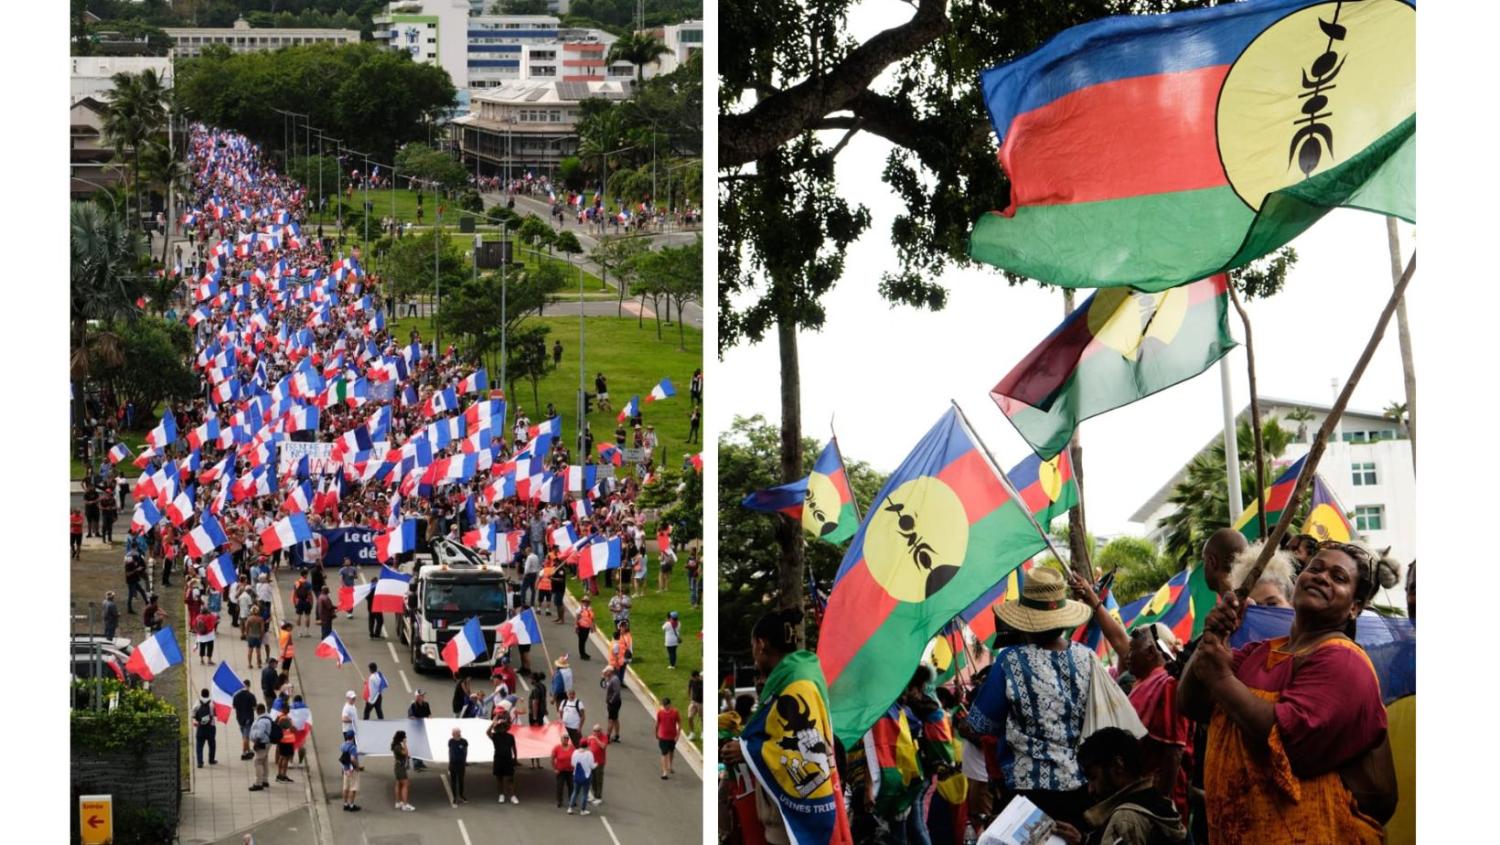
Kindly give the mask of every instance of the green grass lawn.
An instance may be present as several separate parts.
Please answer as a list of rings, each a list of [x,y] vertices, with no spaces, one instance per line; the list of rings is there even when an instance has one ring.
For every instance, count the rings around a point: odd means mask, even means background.
[[[646,593],[632,599],[633,660],[631,667],[658,698],[669,697],[683,716],[685,732],[688,701],[687,685],[691,671],[703,669],[703,643],[700,637],[703,627],[702,607],[691,607],[688,602],[687,578],[683,570],[686,555],[681,553],[670,579],[670,589],[665,593],[656,593],[658,556],[653,552],[649,557]],[[669,669],[662,626],[670,611],[679,612],[681,641],[676,669]],[[601,630],[606,635],[613,632],[608,611],[608,596],[601,585],[601,594],[595,602]],[[702,748],[701,739],[694,744]]]
[[[654,322],[648,318],[639,329],[635,318],[587,317],[585,323],[585,367],[587,391],[594,392],[593,377],[602,370],[606,375],[615,412],[600,412],[596,406],[588,418],[596,443],[612,442],[618,409],[634,394],[642,395],[643,424],[655,425],[659,440],[658,461],[663,454],[671,467],[680,466],[684,455],[702,451],[699,444],[687,444],[689,405],[688,388],[694,368],[702,366],[702,332],[690,326],[685,327],[686,351],[678,351],[677,326],[664,326],[662,339],[657,341]],[[574,410],[578,384],[578,320],[574,318],[530,318],[550,328],[549,341],[560,338],[565,349],[562,364],[538,382],[535,398],[530,383],[517,382],[514,393],[509,393],[511,415],[518,405],[525,409],[533,421],[538,421],[550,401],[563,417],[564,436],[571,441],[576,435]],[[390,324],[393,335],[404,338],[414,325],[427,340],[432,331],[426,318],[400,319]],[[673,398],[648,404],[643,398],[663,376],[670,379],[679,394]],[[490,372],[492,380],[498,381],[499,372]]]

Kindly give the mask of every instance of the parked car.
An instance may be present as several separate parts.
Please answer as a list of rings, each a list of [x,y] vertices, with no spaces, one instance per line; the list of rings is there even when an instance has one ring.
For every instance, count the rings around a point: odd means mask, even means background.
[[[70,646],[70,664],[73,678],[88,679],[92,677],[96,667],[101,677],[112,678],[123,681],[133,687],[150,688],[138,676],[127,673],[125,668],[133,647],[128,639],[122,638],[109,639],[93,636],[73,636]],[[95,652],[97,646],[99,664],[95,664]]]

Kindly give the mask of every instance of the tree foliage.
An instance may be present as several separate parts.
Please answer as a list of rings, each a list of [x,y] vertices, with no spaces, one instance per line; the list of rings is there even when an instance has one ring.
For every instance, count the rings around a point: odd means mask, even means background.
[[[1184,476],[1174,487],[1167,501],[1179,507],[1161,522],[1166,531],[1161,554],[1177,572],[1198,559],[1202,545],[1213,531],[1231,524],[1227,494],[1227,475],[1224,443],[1220,437],[1190,460],[1184,469]],[[1250,423],[1246,418],[1237,424],[1237,447],[1241,465],[1240,472],[1242,499],[1247,505],[1256,499],[1255,453]],[[1282,427],[1277,417],[1262,421],[1262,440],[1266,458],[1265,481],[1268,486],[1276,475],[1269,462],[1282,455],[1292,438],[1292,433]],[[1295,517],[1294,524],[1299,524],[1307,510],[1307,496]]]
[[[1116,571],[1113,590],[1116,600],[1123,605],[1157,589],[1179,571],[1172,561],[1159,553],[1154,543],[1143,538],[1121,536],[1112,540],[1103,547],[1094,558],[1095,565],[1107,572]]]
[[[120,338],[121,358],[112,365],[101,366],[94,374],[99,380],[112,383],[121,401],[133,402],[137,408],[153,408],[162,401],[190,399],[199,393],[199,381],[187,363],[192,351],[192,332],[183,322],[166,320],[152,316],[142,316],[111,326],[112,332]]]
[[[400,144],[428,137],[427,121],[456,105],[456,91],[447,73],[437,66],[413,62],[408,54],[386,50],[368,42],[359,44],[294,46],[271,52],[233,54],[219,45],[206,50],[201,56],[179,60],[175,85],[179,102],[206,123],[239,131],[270,149],[282,149],[290,126],[276,109],[308,115],[306,120],[294,119],[303,130],[297,133],[296,146],[306,152],[306,123],[322,129],[325,136],[342,139],[345,147],[370,153],[373,160],[388,161]]]
[[[632,31],[636,24],[636,0],[575,0],[570,5],[570,15],[594,20],[622,31]],[[654,0],[646,9],[643,23],[647,28],[691,19],[703,20],[703,0]]]
[[[453,189],[466,184],[469,174],[462,164],[448,151],[431,149],[423,142],[413,141],[402,146],[394,161],[399,174],[434,183],[446,189]]]
[[[704,499],[703,476],[689,467],[676,467],[666,466],[658,470],[657,480],[641,489],[637,502],[640,507],[659,510],[660,523],[673,525],[674,546],[681,547],[691,540],[703,538],[703,503]]]
[[[736,632],[721,639],[720,652],[723,666],[735,661],[749,662],[748,630],[759,615],[775,606],[776,574],[780,559],[775,534],[776,523],[786,517],[747,510],[739,504],[748,493],[782,484],[777,472],[780,435],[777,427],[759,415],[748,418],[736,417],[729,431],[721,436],[718,448],[719,482],[719,607],[721,631]],[[829,589],[846,549],[804,537],[804,562],[825,593]],[[853,497],[863,513],[884,483],[886,478],[861,461],[851,461],[845,457]],[[802,452],[810,463],[824,445],[809,438],[802,439]],[[808,648],[816,648],[816,626],[808,626]]]
[[[442,290],[451,292],[468,280],[472,273],[471,265],[466,261],[462,250],[436,228],[395,239],[386,256],[386,274],[393,284],[396,296],[409,296],[419,293],[435,293],[439,282]],[[441,253],[436,262],[437,279],[434,278],[435,252],[440,249]]]

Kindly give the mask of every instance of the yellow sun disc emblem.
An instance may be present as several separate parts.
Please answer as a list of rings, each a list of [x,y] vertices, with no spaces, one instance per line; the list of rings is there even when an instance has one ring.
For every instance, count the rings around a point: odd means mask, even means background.
[[[841,505],[839,495],[831,479],[822,473],[812,473],[809,478],[802,514],[802,523],[805,529],[816,536],[822,536],[837,528]]]
[[[1124,288],[1109,288],[1098,291],[1093,298],[1087,317],[1089,330],[1100,344],[1115,351],[1128,360],[1135,361],[1147,339],[1155,339],[1164,345],[1171,343],[1183,324],[1189,305],[1189,296],[1185,288],[1179,287],[1156,293],[1146,293]]]
[[[966,512],[957,494],[938,478],[923,476],[904,483],[873,506],[864,540],[864,555],[871,575],[894,599],[906,602],[921,602],[939,590],[956,574],[966,555],[969,527]]]
[[[1056,502],[1060,496],[1064,482],[1060,468],[1060,462],[1062,458],[1062,452],[1050,459],[1041,463],[1038,468],[1038,477],[1041,488],[1051,502]]]
[[[1267,195],[1342,164],[1415,113],[1415,9],[1397,0],[1344,1],[1311,5],[1285,16],[1255,38],[1231,66],[1220,92],[1216,118],[1219,153],[1229,184],[1249,207],[1259,211]]]

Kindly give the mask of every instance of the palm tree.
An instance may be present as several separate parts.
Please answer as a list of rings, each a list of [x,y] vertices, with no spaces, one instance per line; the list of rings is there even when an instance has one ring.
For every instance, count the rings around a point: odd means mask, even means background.
[[[1202,544],[1213,530],[1230,525],[1225,450],[1221,436],[1191,460],[1185,468],[1183,478],[1168,497],[1168,501],[1179,508],[1161,521],[1166,530],[1163,542],[1163,556],[1174,563],[1179,570],[1196,559]],[[1254,502],[1256,495],[1255,484],[1253,436],[1248,419],[1239,421],[1237,428],[1238,451],[1241,458],[1241,502]],[[1283,454],[1291,438],[1275,417],[1262,423],[1262,440],[1266,458],[1275,458]],[[1305,500],[1301,511],[1307,510]]]
[[[138,192],[141,147],[149,139],[155,136],[162,130],[166,117],[166,103],[168,92],[154,69],[148,69],[138,74],[116,73],[112,79],[114,87],[102,127],[104,137],[115,149],[117,157],[123,160],[129,150],[131,157],[130,183],[137,195],[137,214],[141,207]]]
[[[148,188],[158,191],[169,200],[167,208],[169,223],[174,211],[171,197],[186,196],[191,190],[191,173],[185,160],[175,156],[169,146],[157,139],[145,143],[139,156],[142,175]],[[161,260],[164,266],[167,262],[168,238],[164,236]]]
[[[1287,413],[1287,419],[1298,424],[1294,442],[1303,442],[1307,439],[1306,423],[1310,422],[1314,417],[1313,413],[1310,409],[1303,407],[1299,407],[1294,409]]]
[[[86,378],[95,363],[118,364],[118,339],[106,330],[90,330],[91,321],[106,326],[115,320],[132,318],[138,313],[135,303],[148,289],[148,275],[142,271],[145,243],[141,233],[127,225],[125,220],[93,203],[74,202],[70,210],[70,326],[71,368],[74,379]]]
[[[1404,402],[1395,402],[1393,401],[1384,408],[1382,415],[1386,418],[1392,420],[1397,423],[1399,430],[1403,433],[1408,433],[1407,422],[1408,405]]]
[[[644,65],[655,61],[663,55],[671,53],[671,49],[653,35],[647,32],[626,34],[610,46],[607,56],[607,63],[623,60],[636,66],[638,86],[642,81]]]

